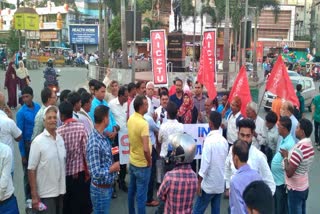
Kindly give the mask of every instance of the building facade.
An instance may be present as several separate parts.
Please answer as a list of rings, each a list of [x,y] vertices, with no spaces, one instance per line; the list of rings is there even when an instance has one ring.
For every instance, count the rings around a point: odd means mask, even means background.
[[[320,56],[320,0],[313,0],[313,3],[311,9],[311,30],[310,28],[311,42],[312,52],[318,56]]]

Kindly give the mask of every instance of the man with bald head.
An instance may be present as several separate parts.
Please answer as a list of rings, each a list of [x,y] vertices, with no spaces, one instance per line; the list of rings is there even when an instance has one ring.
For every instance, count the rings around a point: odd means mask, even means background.
[[[258,105],[254,102],[249,102],[246,107],[246,111],[247,117],[251,119],[255,122],[256,128],[254,132],[253,131],[253,136],[254,136],[252,144],[258,148],[259,150],[261,146],[261,145],[265,145],[266,139],[266,134],[265,136],[266,131],[265,122],[259,115],[258,117]]]
[[[10,109],[6,104],[5,100],[5,96],[1,91],[0,94],[0,110],[1,110],[5,113],[6,113],[7,116],[12,119],[12,113]]]
[[[297,138],[296,137],[295,131],[298,124],[298,120],[296,118],[293,113],[294,113],[294,107],[291,101],[285,101],[282,105],[280,109],[280,115],[281,117],[288,116],[290,119],[292,123],[292,124],[291,128],[290,133],[296,142],[298,142]],[[282,140],[281,138],[280,140]],[[279,140],[278,142],[280,142]]]
[[[232,99],[230,106],[231,106],[231,112],[228,117],[227,120],[227,140],[229,144],[230,145],[231,145],[237,140],[238,136],[238,123],[243,117],[240,111],[242,103],[240,97],[236,96]]]

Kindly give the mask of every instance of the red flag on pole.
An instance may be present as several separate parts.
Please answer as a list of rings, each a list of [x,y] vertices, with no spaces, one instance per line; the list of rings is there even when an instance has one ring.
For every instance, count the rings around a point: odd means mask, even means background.
[[[200,65],[197,78],[197,81],[205,86],[207,90],[209,98],[213,99],[217,96],[217,92],[214,83],[215,79],[216,61],[216,56],[215,52],[216,48],[216,32],[215,30],[213,31],[208,31],[204,32],[203,37],[202,52],[200,58]]]
[[[282,59],[282,56],[280,55],[277,60],[271,72],[266,84],[266,90],[278,96],[283,99],[290,101],[296,106],[299,107],[300,105],[299,101],[296,95],[295,90],[291,81],[288,74],[287,69]]]
[[[246,116],[246,107],[248,103],[252,101],[249,84],[248,82],[246,70],[246,67],[243,65],[240,70],[240,71],[237,76],[234,83],[228,99],[229,103],[231,103],[232,99],[236,96],[238,96],[241,100],[242,103],[241,110],[242,115]]]

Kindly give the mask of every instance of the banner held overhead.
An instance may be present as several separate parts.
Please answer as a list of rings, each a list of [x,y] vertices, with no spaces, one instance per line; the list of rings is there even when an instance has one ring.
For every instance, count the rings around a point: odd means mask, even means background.
[[[168,86],[167,63],[166,42],[166,35],[165,30],[161,29],[163,30],[153,30],[150,32],[151,44],[152,67],[153,77],[153,81],[156,87]]]

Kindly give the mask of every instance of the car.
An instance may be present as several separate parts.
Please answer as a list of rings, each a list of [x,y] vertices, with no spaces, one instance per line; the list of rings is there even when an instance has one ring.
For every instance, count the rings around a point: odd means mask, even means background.
[[[294,89],[296,88],[296,85],[301,84],[302,86],[302,93],[301,93],[304,98],[305,102],[305,107],[308,108],[309,111],[311,111],[311,106],[313,97],[317,94],[314,82],[312,78],[308,77],[300,76],[299,73],[297,77],[297,75],[291,76],[289,74],[289,77],[293,85]],[[263,106],[266,111],[268,111],[270,110],[272,105],[272,101],[276,98],[276,95],[268,91],[264,94],[263,101]]]
[[[301,75],[294,71],[288,70],[288,73],[289,77],[296,76],[301,76]]]

